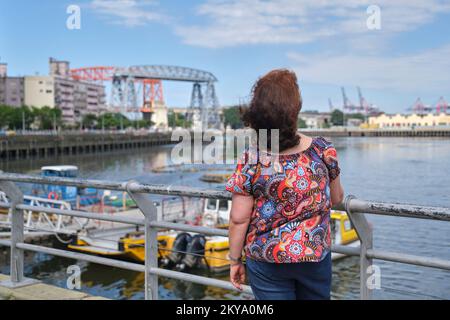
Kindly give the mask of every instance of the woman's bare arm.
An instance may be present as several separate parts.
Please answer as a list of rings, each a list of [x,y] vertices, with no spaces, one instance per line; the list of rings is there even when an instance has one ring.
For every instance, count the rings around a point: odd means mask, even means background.
[[[341,186],[340,176],[339,176],[334,179],[334,180],[330,182],[330,187],[331,201],[333,206],[339,204],[343,201],[344,197],[344,191],[342,185]]]
[[[229,255],[234,258],[237,258],[241,256],[242,251],[244,244],[247,231],[249,225],[254,203],[254,199],[252,196],[248,196],[233,194],[232,201],[232,206],[230,215],[229,230],[229,234],[230,248]]]

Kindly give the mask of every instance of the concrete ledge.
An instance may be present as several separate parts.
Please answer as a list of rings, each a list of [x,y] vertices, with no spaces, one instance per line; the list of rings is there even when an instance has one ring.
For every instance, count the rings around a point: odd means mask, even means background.
[[[36,284],[32,284],[24,287],[16,288],[11,288],[0,286],[0,298],[6,300],[109,300],[109,299],[97,296],[91,296],[88,294],[79,291],[66,289],[42,283],[38,283]],[[0,281],[5,281],[9,280],[9,276],[7,276],[0,274]]]

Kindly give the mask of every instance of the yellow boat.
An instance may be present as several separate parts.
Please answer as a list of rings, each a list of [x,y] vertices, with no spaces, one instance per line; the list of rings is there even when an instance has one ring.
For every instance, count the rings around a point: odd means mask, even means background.
[[[162,266],[174,268],[181,270],[188,268],[205,268],[216,273],[229,269],[229,262],[227,258],[229,247],[228,237],[218,236],[207,236],[191,233],[166,230],[158,233],[158,257]],[[95,235],[90,238],[79,236],[74,244],[68,247],[72,249],[83,252],[132,260],[144,263],[145,255],[145,241],[143,232],[130,229],[121,231],[122,236],[114,243],[107,244],[96,239]],[[351,246],[359,246],[359,241],[357,235],[346,213],[339,211],[332,211],[331,216],[332,242],[336,244]],[[207,199],[204,205],[204,211],[202,217],[202,226],[227,229],[232,201]],[[333,260],[345,257],[345,255],[337,253],[332,253]],[[108,234],[103,234],[101,238],[107,241]]]
[[[214,183],[223,183],[227,181],[230,178],[231,174],[229,173],[206,173],[200,177],[200,180],[207,182]]]

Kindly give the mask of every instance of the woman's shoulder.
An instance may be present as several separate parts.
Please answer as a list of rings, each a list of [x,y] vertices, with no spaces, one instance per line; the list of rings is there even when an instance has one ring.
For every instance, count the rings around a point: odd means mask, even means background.
[[[259,156],[258,157],[258,152],[257,148],[251,147],[247,147],[242,150],[242,151],[239,157],[238,158],[238,164],[245,165],[250,166],[248,165],[253,165],[257,164]]]
[[[321,136],[316,136],[315,138],[314,136],[312,143],[317,147],[322,150],[325,150],[329,148],[334,148],[334,147],[333,143],[329,140]]]

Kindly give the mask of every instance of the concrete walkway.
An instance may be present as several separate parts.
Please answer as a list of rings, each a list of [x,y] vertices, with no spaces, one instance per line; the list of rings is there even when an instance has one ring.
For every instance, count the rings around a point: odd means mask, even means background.
[[[38,283],[18,288],[13,289],[5,287],[0,284],[0,300],[110,300],[105,298],[97,296],[91,296],[85,293],[79,291],[66,289],[42,283]],[[0,274],[0,281],[4,281],[9,280],[9,276],[7,276]]]

